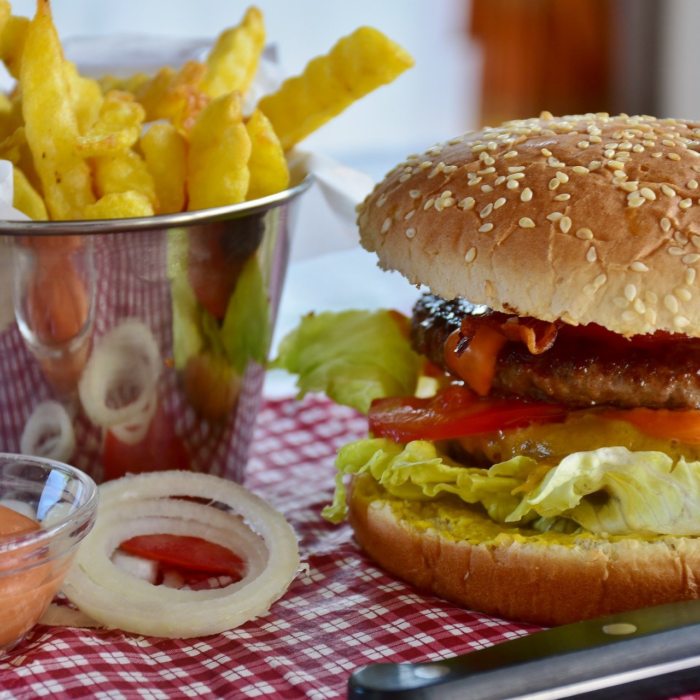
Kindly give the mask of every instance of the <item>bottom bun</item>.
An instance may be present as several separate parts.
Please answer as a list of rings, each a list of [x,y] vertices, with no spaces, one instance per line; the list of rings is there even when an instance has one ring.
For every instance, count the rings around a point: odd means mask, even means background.
[[[388,572],[420,589],[473,610],[500,617],[546,626],[559,625],[634,609],[700,597],[697,583],[700,578],[700,539],[676,537],[639,538],[543,533],[515,528],[502,528],[475,509],[452,500],[407,503],[390,496],[369,474],[353,479],[349,501],[350,521],[360,545],[370,557]]]

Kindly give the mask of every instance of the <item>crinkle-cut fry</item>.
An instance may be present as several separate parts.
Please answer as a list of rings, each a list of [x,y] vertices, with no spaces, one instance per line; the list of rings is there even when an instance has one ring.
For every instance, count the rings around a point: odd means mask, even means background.
[[[0,139],[4,139],[12,135],[18,128],[24,124],[22,112],[21,91],[17,90],[15,94],[8,98],[0,92]]]
[[[191,131],[188,159],[188,210],[197,210],[234,204],[244,201],[249,183],[248,162],[251,150],[250,138],[242,120],[240,93],[232,92],[214,100],[201,112]]]
[[[120,78],[113,75],[105,75],[97,80],[104,95],[113,90],[133,93],[134,94],[143,87],[152,77],[143,72],[139,72],[125,78]]]
[[[120,91],[110,91],[105,97],[97,120],[89,132],[77,139],[76,150],[84,157],[88,157],[118,153],[131,147],[138,141],[145,118],[145,110],[134,98],[131,93]]]
[[[263,13],[255,6],[249,8],[240,24],[223,32],[218,38],[207,59],[207,71],[201,84],[202,91],[214,98],[235,90],[245,94],[256,72],[266,38]]]
[[[160,119],[172,119],[182,107],[182,92],[191,89],[198,89],[206,71],[205,65],[197,61],[191,60],[185,63],[176,73],[172,68],[163,68],[150,80],[142,85],[136,93],[136,100],[146,109],[147,121],[154,121]]]
[[[159,213],[164,214],[184,211],[186,198],[187,156],[187,143],[185,139],[171,123],[160,121],[153,124],[141,138],[140,143],[140,149],[144,156],[148,168],[154,179],[156,194],[160,203]]]
[[[94,202],[90,170],[86,162],[75,153],[78,126],[65,76],[63,53],[52,19],[49,0],[38,0],[37,12],[29,27],[22,57],[21,67],[22,101],[27,140],[41,181],[48,210],[53,220],[82,219],[84,207]]]
[[[22,147],[27,144],[25,126],[20,126],[9,136],[0,142],[0,159],[8,160],[15,165],[19,163]]]
[[[75,65],[69,61],[64,61],[64,71],[77,121],[80,134],[86,134],[92,127],[98,118],[103,102],[103,96],[99,84],[94,80],[80,75]]]
[[[246,199],[251,200],[267,196],[285,190],[289,184],[289,172],[287,162],[279,140],[266,116],[259,110],[255,110],[246,125],[247,130],[251,140],[251,155],[248,165],[250,173],[250,181]]]
[[[19,79],[20,73],[22,55],[29,25],[29,19],[21,16],[9,15],[0,32],[0,58],[13,78]]]
[[[48,215],[45,204],[41,196],[33,187],[25,175],[17,166],[13,166],[13,183],[14,187],[13,200],[13,206],[33,220],[40,221],[44,221],[48,220]]]
[[[12,10],[10,2],[7,0],[0,0],[0,53],[2,49],[2,44],[1,39],[8,22],[11,15]]]
[[[85,219],[94,220],[146,217],[154,215],[154,210],[148,197],[139,192],[131,190],[124,192],[107,194],[93,204],[87,206],[84,213]]]
[[[145,109],[148,122],[154,119],[152,115],[165,94],[170,87],[176,72],[173,68],[167,66],[162,68],[151,78],[138,88],[135,94],[136,99]]]
[[[119,153],[95,157],[91,161],[93,168],[94,181],[96,194],[101,198],[109,194],[118,194],[130,191],[135,191],[145,196],[149,201],[154,211],[159,211],[159,205],[155,190],[154,180],[143,159],[131,149],[127,149]]]
[[[263,98],[258,105],[271,122],[285,151],[289,149],[362,97],[379,87],[389,83],[414,64],[412,57],[401,47],[374,28],[360,27],[350,35],[339,40],[327,55],[314,58],[306,67],[301,75],[286,80],[277,92]]]

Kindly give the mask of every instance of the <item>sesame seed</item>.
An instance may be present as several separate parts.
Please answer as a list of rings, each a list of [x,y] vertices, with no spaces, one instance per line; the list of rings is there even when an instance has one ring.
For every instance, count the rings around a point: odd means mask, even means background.
[[[676,145],[677,144],[673,141],[669,139],[664,139],[663,141],[662,139],[662,144],[671,147],[675,147]]]
[[[691,300],[692,296],[689,290],[682,287],[676,289],[674,293],[677,298],[681,300],[686,302]]]
[[[429,198],[424,205],[424,210],[427,210],[433,207],[435,200],[434,198]]]
[[[573,166],[572,171],[578,174],[587,174],[590,172],[589,169],[584,166]]]
[[[588,250],[586,256],[587,261],[591,263],[595,262],[597,259],[597,252],[595,247],[591,246]]]
[[[507,183],[507,188],[513,190],[513,189],[517,189],[519,186],[519,182],[516,180],[509,180]]]
[[[461,208],[465,211],[473,209],[475,205],[475,199],[472,197],[467,197],[460,201],[458,205]]]
[[[604,151],[604,156],[608,158],[614,158],[616,154],[615,155],[615,150],[609,149]]]
[[[471,247],[468,251],[465,256],[465,261],[469,263],[473,262],[476,258],[477,256],[477,250],[475,247]]]
[[[377,208],[383,206],[386,202],[388,197],[384,192],[377,200],[376,204]]]
[[[390,218],[386,218],[383,223],[381,228],[381,232],[382,234],[386,233],[389,229],[392,223],[392,219]]]
[[[669,231],[671,227],[671,223],[669,219],[665,217],[661,219],[660,225],[662,229],[665,233]]]
[[[687,327],[690,323],[689,319],[681,315],[677,315],[673,321],[675,326],[680,329]]]
[[[637,298],[634,302],[633,306],[635,311],[640,314],[644,314],[646,310],[646,306],[645,305],[641,299]]]
[[[635,153],[643,153],[645,149],[643,148],[645,147],[640,144],[636,144],[632,149]]]
[[[493,223],[489,223],[482,225],[478,230],[478,231],[483,233],[490,232],[494,227]]]
[[[625,309],[629,307],[629,303],[630,303],[626,298],[622,297],[614,297],[613,302],[618,308]]]
[[[404,220],[408,220],[414,216],[416,212],[416,210],[411,210],[405,215]]]
[[[481,191],[485,193],[488,193],[493,191],[493,187],[489,185],[484,185],[481,187]]]
[[[552,153],[549,149],[545,148],[542,148],[541,151],[542,155],[543,155],[546,157],[550,157],[550,159],[553,155]]]
[[[667,196],[672,197],[676,195],[676,191],[673,188],[666,184],[662,184],[661,187],[662,192],[667,195]]]
[[[692,242],[696,247],[700,248],[700,236],[696,235],[694,235],[690,237]]]
[[[681,200],[678,205],[680,209],[684,209],[683,210],[687,209],[691,207],[693,202],[690,198],[686,198],[686,199]]]
[[[655,326],[657,318],[657,314],[655,310],[653,309],[649,309],[649,307],[646,311],[645,316],[646,320],[651,324]]]
[[[476,185],[482,181],[482,178],[480,177],[474,177],[468,182],[468,186],[471,186]]]
[[[639,192],[641,196],[650,201],[656,200],[656,194],[651,189],[647,187],[643,187]]]
[[[692,166],[692,168],[695,172],[696,172],[700,173],[700,166],[696,165]]]
[[[448,208],[455,205],[457,202],[456,198],[451,197],[447,197],[442,199],[442,203],[445,208]]]
[[[591,161],[588,167],[589,171],[594,171],[598,169],[603,165],[600,161]]]
[[[688,242],[688,238],[683,234],[679,231],[674,232],[674,239],[678,242],[680,246],[685,246]]]
[[[636,298],[637,292],[636,288],[634,284],[627,284],[624,290],[624,295],[627,300],[631,302]]]
[[[588,148],[590,144],[589,143],[588,141],[582,141],[577,144],[579,149],[584,149]]]
[[[696,270],[693,268],[687,268],[685,274],[685,282],[687,285],[691,285],[694,283],[696,275]]]
[[[525,170],[525,166],[512,166],[507,169],[511,173],[517,173],[521,172]]]
[[[561,182],[556,178],[552,178],[549,183],[549,190],[555,190],[560,186]]]
[[[503,206],[506,202],[506,198],[501,197],[494,202],[494,209],[498,209]]]
[[[638,183],[635,181],[631,181],[627,182],[621,182],[617,185],[622,189],[627,192],[633,192],[637,191],[638,187]]]
[[[535,224],[533,220],[532,219],[527,217],[522,217],[519,222],[519,226],[523,228],[535,228]]]
[[[421,194],[420,190],[410,190],[409,195],[412,199],[416,199],[420,198]]]
[[[571,195],[566,193],[562,193],[554,197],[555,202],[556,201],[566,201],[570,199]]]
[[[621,162],[617,160],[609,160],[607,164],[607,167],[614,170],[620,170],[624,169],[624,163]]]
[[[663,154],[662,152],[656,152],[652,154],[653,159],[654,158],[661,158]]]
[[[508,159],[516,157],[518,154],[518,152],[514,150],[511,150],[503,156],[505,158],[503,159]]]
[[[639,207],[647,201],[645,198],[638,196],[632,196],[628,201],[628,207],[635,208]]]
[[[669,153],[667,157],[672,160],[676,161],[680,161],[681,160],[681,156],[678,154],[674,152],[670,153]]]
[[[698,189],[699,186],[697,180],[693,179],[691,179],[687,184],[688,188],[693,190]]]
[[[658,296],[653,292],[648,290],[644,292],[644,297],[647,302],[651,304],[657,304],[658,302]]]
[[[457,170],[457,166],[455,165],[451,165],[443,167],[443,171],[447,174],[451,173]]]
[[[485,165],[490,166],[494,165],[496,160],[492,157],[485,154],[484,153],[485,156],[483,160]]]
[[[496,179],[494,184],[497,186],[501,185],[502,183],[506,181],[506,177],[502,175]]]
[[[622,312],[622,319],[627,322],[632,322],[636,320],[636,318],[635,313],[630,310]]]
[[[478,170],[478,175],[484,175],[493,173],[497,170],[493,167],[488,167],[484,169],[479,171]]]
[[[531,189],[527,186],[522,192],[520,197],[521,201],[526,202],[531,201],[533,196]]]
[[[569,182],[569,177],[566,173],[562,172],[556,172],[556,177],[561,183],[565,184]]]
[[[481,219],[485,218],[491,214],[493,210],[493,204],[489,203],[481,210],[480,215]]]
[[[599,136],[597,135],[593,135],[589,137],[590,144],[591,143],[600,143],[602,142],[602,138]]]
[[[556,222],[563,218],[563,214],[559,212],[554,212],[545,217],[549,220],[553,222]]]
[[[447,142],[450,145],[455,145],[462,142],[463,140],[463,136],[458,136],[451,139]]]
[[[560,228],[563,233],[568,233],[571,228],[572,224],[571,218],[567,216],[564,216],[560,219],[559,224]]]
[[[700,254],[692,253],[683,256],[681,261],[685,264],[694,264],[700,260]]]
[[[405,182],[411,178],[411,174],[409,173],[405,173],[399,178],[399,182],[403,183],[404,182]]]
[[[522,173],[514,173],[507,176],[508,181],[509,180],[519,180],[524,179],[525,175]]]
[[[433,178],[443,170],[445,166],[444,162],[439,162],[431,172],[428,176],[429,179]]]
[[[420,162],[419,168],[423,170],[430,168],[433,165],[432,161],[425,161],[421,163]]]
[[[582,228],[576,231],[576,237],[582,240],[590,240],[594,237],[592,231],[588,228]]]
[[[416,233],[416,229],[414,228],[408,228],[406,231],[406,237],[410,239],[414,237]]]
[[[444,208],[444,206],[442,198],[439,198],[435,200],[434,207],[436,211],[441,212]]]
[[[639,261],[634,261],[631,266],[631,269],[636,272],[646,272],[650,269],[645,264]]]

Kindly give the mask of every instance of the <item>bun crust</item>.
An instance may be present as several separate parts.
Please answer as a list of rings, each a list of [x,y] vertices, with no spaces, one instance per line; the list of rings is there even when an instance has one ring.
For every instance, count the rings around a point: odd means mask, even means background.
[[[434,293],[447,298],[461,297],[496,310],[552,321],[560,319],[572,324],[596,323],[625,336],[662,330],[700,337],[700,280],[696,280],[700,254],[700,123],[639,117],[591,115],[518,121],[450,140],[398,165],[361,205],[358,220],[363,247],[378,254],[380,267],[400,271],[411,283],[428,285]]]
[[[569,547],[557,544],[529,544],[503,538],[501,545],[471,544],[444,538],[434,528],[423,532],[406,520],[397,519],[388,500],[360,498],[353,488],[350,498],[350,520],[359,544],[373,560],[390,573],[422,590],[476,611],[509,619],[547,626],[563,624],[644,607],[700,597],[696,581],[700,576],[700,541],[692,538],[666,538],[650,541],[632,539],[610,542],[601,538],[587,540],[579,546]]]

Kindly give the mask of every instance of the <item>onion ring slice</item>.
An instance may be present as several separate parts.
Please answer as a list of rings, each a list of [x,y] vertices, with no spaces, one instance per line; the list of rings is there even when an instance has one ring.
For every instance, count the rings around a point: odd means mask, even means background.
[[[138,634],[174,638],[186,638],[221,633],[262,614],[285,592],[299,568],[298,546],[294,532],[283,516],[264,501],[239,485],[205,474],[171,471],[124,477],[100,486],[100,505],[95,526],[83,542],[63,586],[63,593],[87,615],[107,626]],[[185,534],[204,538],[233,550],[248,561],[243,580],[222,588],[196,591],[151,585],[122,571],[110,561],[112,553],[122,541],[144,534]],[[198,497],[225,504],[233,513],[197,503],[170,498],[177,496]]]
[[[103,427],[108,427],[130,423],[141,414],[147,411],[149,402],[156,392],[156,387],[163,365],[158,345],[150,328],[141,321],[130,318],[104,335],[94,349],[79,382],[79,396],[85,412],[94,424]],[[109,400],[119,396],[124,389],[138,390],[136,398],[123,405],[111,408],[108,404]]]
[[[20,441],[20,450],[22,454],[42,457],[66,463],[73,455],[76,445],[75,435],[70,417],[63,405],[55,401],[44,401],[37,405],[25,425]]]

